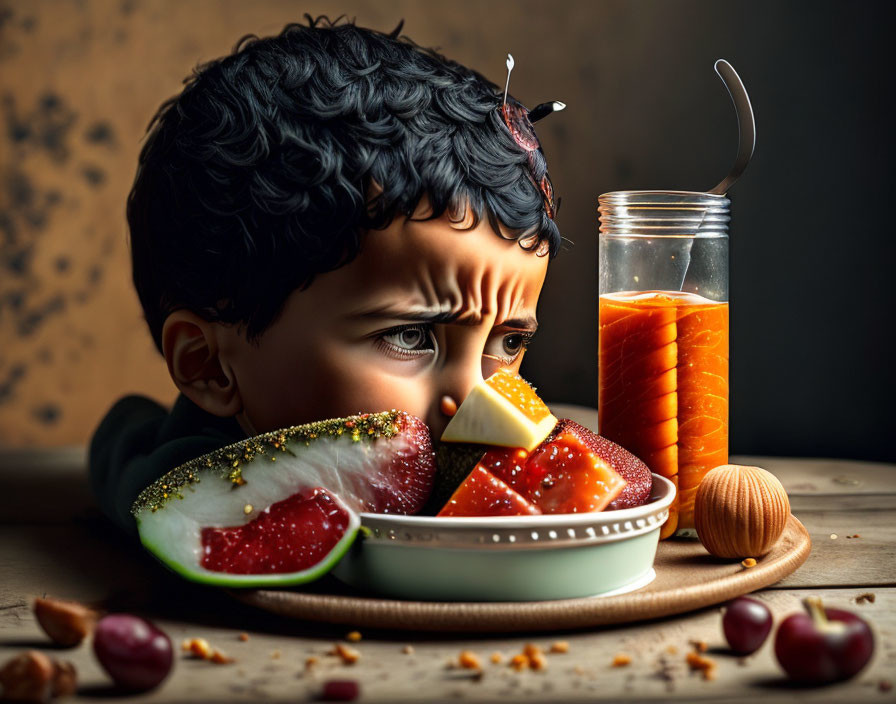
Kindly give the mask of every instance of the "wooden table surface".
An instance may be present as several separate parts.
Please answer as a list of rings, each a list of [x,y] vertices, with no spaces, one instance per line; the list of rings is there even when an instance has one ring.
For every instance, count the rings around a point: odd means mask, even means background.
[[[790,495],[792,510],[808,529],[813,543],[810,558],[796,573],[755,595],[769,606],[777,622],[801,608],[801,599],[809,595],[821,596],[826,604],[859,613],[872,624],[877,642],[871,664],[850,682],[818,688],[797,688],[787,683],[774,658],[771,637],[755,655],[741,659],[725,652],[718,607],[651,622],[596,630],[518,635],[461,636],[391,631],[362,632],[359,661],[351,666],[327,654],[348,629],[280,619],[242,606],[220,591],[184,583],[163,569],[100,515],[86,486],[83,450],[0,451],[0,471],[6,486],[0,497],[0,663],[30,647],[73,662],[79,673],[79,693],[72,701],[108,701],[117,697],[86,643],[71,650],[53,649],[32,616],[31,598],[42,595],[106,604],[107,608],[141,613],[165,629],[177,648],[184,638],[202,637],[235,659],[234,664],[218,665],[177,654],[173,674],[155,691],[126,699],[145,702],[314,701],[328,679],[353,679],[361,685],[361,702],[467,701],[560,702],[625,700],[630,701],[893,701],[896,668],[896,465],[836,460],[742,457],[731,460],[765,467],[779,477]],[[568,642],[567,654],[548,654],[546,670],[515,672],[506,663],[529,642],[547,650],[556,640]],[[689,670],[685,659],[692,640],[705,641],[717,665],[715,681]],[[484,663],[481,676],[450,666],[462,650],[473,650]],[[612,667],[612,659],[622,652],[632,657],[628,667]],[[504,665],[488,662],[494,652],[503,654]],[[308,669],[305,663],[313,655],[320,663]]]

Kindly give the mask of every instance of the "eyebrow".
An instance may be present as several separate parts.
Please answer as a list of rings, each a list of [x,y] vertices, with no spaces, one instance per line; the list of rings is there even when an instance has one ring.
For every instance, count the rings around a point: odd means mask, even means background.
[[[459,320],[463,311],[447,312],[436,309],[402,310],[387,306],[358,312],[352,315],[353,318],[372,318],[387,319],[434,324],[445,324],[456,323],[462,325],[473,325],[478,324],[478,320]],[[497,324],[497,326],[518,329],[535,331],[538,327],[538,323],[534,315],[508,319]]]

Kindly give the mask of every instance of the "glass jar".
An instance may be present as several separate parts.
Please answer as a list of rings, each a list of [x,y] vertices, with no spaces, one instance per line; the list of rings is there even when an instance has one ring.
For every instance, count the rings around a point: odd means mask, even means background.
[[[676,533],[693,534],[693,505],[698,485],[707,471],[728,461],[729,341],[728,268],[728,229],[730,200],[721,195],[675,191],[632,191],[607,193],[599,197],[600,231],[599,246],[599,433],[639,456],[652,470],[674,482],[679,495],[661,532],[661,539]]]

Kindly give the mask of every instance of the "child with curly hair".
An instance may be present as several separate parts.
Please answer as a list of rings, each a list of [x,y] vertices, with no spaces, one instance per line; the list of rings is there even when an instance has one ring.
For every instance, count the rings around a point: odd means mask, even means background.
[[[129,507],[140,490],[167,471],[192,458],[254,434],[314,420],[397,408],[424,419],[436,439],[472,386],[501,366],[516,370],[536,329],[536,307],[550,257],[560,248],[552,193],[528,111],[481,75],[393,33],[309,18],[308,25],[288,25],[277,37],[243,40],[232,54],[198,68],[179,95],[165,103],[152,121],[127,206],[134,282],[151,334],[180,393],[171,411],[145,397],[127,396],[112,408],[96,432],[90,448],[90,481],[104,511],[126,530],[135,530]]]

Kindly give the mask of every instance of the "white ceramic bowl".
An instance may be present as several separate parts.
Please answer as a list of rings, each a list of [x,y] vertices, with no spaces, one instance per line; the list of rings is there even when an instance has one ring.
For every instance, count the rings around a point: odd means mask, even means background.
[[[444,518],[362,513],[362,534],[332,573],[341,580],[354,587],[402,599],[452,601],[532,601],[618,594],[641,588],[654,579],[653,564],[661,528],[675,495],[675,485],[654,473],[652,494],[647,504],[631,509],[593,513],[515,517],[460,517]]]

